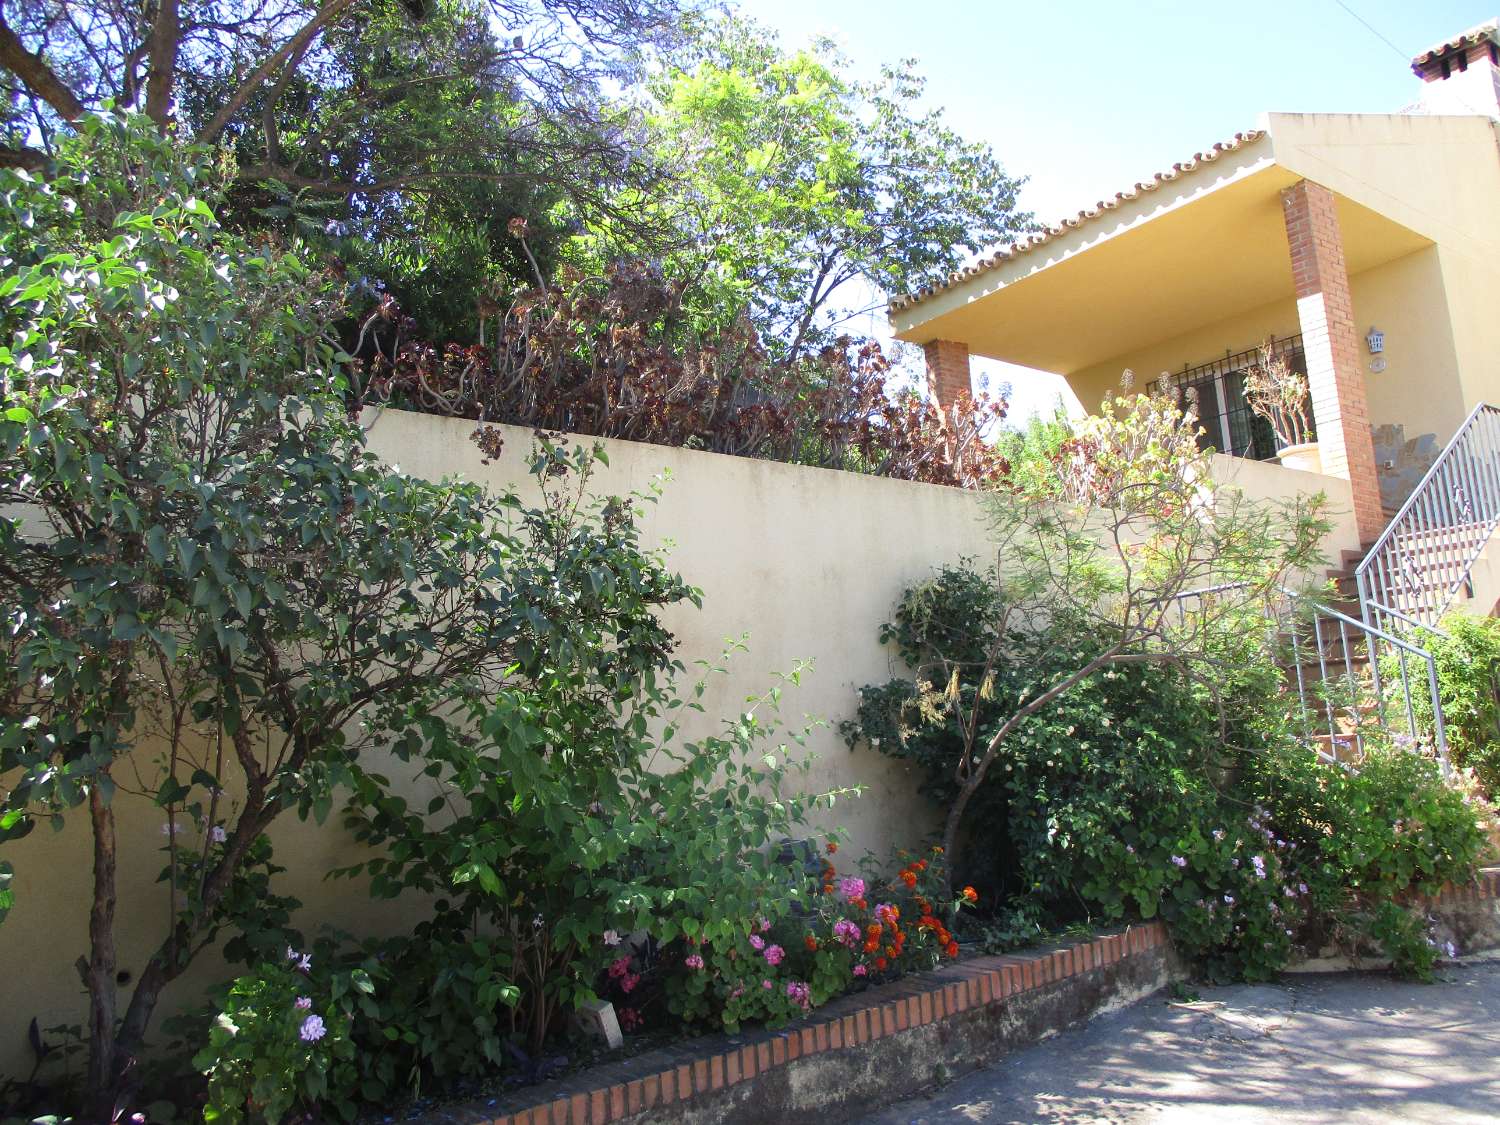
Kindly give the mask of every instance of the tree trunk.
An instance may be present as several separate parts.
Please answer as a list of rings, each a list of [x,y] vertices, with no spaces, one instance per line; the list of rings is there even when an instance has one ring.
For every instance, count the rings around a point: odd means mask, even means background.
[[[116,983],[117,961],[113,929],[116,904],[116,843],[113,813],[97,782],[90,791],[89,805],[94,847],[94,887],[89,926],[91,951],[86,973],[90,1004],[89,1045],[86,1097],[92,1121],[111,1122],[115,1115],[114,1095],[117,1072],[116,1043]]]

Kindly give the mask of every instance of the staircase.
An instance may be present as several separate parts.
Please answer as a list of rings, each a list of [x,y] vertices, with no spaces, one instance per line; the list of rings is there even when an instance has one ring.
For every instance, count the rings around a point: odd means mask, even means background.
[[[1460,594],[1473,595],[1472,571],[1500,522],[1500,408],[1483,402],[1474,409],[1354,571],[1355,585],[1363,621],[1376,627],[1433,629]]]

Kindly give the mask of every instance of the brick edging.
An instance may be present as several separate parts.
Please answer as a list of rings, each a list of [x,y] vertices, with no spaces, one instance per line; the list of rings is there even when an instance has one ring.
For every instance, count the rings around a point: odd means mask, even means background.
[[[1427,908],[1474,903],[1500,898],[1500,866],[1482,868],[1474,881],[1460,885],[1448,883],[1435,895],[1415,895],[1411,900],[1412,905]]]
[[[691,1056],[661,1067],[672,1048],[624,1061],[619,1066],[652,1072],[579,1090],[574,1083],[589,1080],[590,1071],[558,1084],[575,1087],[514,1111],[445,1118],[473,1125],[602,1125],[727,1089],[807,1056],[855,1047],[953,1017],[971,1009],[1003,1004],[1006,1000],[1168,945],[1167,929],[1160,921],[1136,925],[1089,940],[1004,955],[968,958],[928,973],[916,974],[834,1001],[790,1029],[756,1035],[754,1041],[723,1050],[721,1042],[702,1055],[685,1045]]]

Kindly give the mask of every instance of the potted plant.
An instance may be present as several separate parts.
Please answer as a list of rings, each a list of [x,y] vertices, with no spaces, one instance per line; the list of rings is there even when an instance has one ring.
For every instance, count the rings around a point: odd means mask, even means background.
[[[1307,376],[1293,369],[1285,354],[1276,348],[1274,338],[1269,338],[1257,348],[1258,362],[1244,373],[1244,393],[1247,404],[1254,414],[1268,421],[1276,435],[1279,448],[1276,458],[1284,467],[1313,472],[1321,472],[1321,458],[1309,410],[1310,398]]]

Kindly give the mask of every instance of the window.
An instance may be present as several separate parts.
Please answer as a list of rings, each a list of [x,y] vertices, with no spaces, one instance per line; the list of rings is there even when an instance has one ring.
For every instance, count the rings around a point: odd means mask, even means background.
[[[1270,460],[1277,452],[1277,441],[1269,423],[1252,412],[1244,396],[1244,373],[1258,361],[1258,349],[1251,348],[1237,353],[1226,353],[1223,359],[1184,368],[1182,372],[1167,374],[1148,385],[1149,392],[1171,394],[1182,408],[1194,405],[1205,433],[1200,438],[1200,446],[1221,452],[1258,460]],[[1294,335],[1273,341],[1277,352],[1286,356],[1294,370],[1305,374],[1306,368],[1301,336]]]

